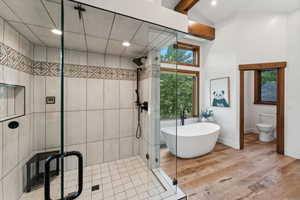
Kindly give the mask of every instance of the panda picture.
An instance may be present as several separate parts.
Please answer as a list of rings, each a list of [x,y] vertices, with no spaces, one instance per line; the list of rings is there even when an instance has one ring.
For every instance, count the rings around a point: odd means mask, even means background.
[[[222,91],[213,91],[213,99],[212,106],[217,107],[229,107],[229,105],[227,101],[224,96],[225,93],[224,90],[220,90]]]
[[[210,98],[211,106],[216,107],[230,107],[230,103],[229,84],[229,77],[226,77],[222,78],[212,79],[210,82]]]

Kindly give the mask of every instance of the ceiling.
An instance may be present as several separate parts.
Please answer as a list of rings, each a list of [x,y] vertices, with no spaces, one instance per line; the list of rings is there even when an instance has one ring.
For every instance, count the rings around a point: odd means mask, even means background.
[[[160,48],[165,45],[176,39],[176,33],[165,28],[137,20],[90,7],[82,6],[86,11],[82,13],[82,18],[79,19],[78,11],[73,8],[78,5],[65,0],[65,48],[70,49],[130,57],[134,57],[143,55],[150,50],[156,48]],[[16,30],[33,43],[39,45],[53,47],[60,47],[60,37],[50,31],[55,28],[59,29],[60,25],[60,4],[55,0],[26,0],[25,4],[23,0],[0,0],[0,15],[10,23]],[[128,41],[132,44],[128,47],[121,46],[123,41]]]
[[[198,17],[205,22],[212,25],[220,23],[229,17],[239,12],[291,12],[295,10],[300,8],[300,0],[200,0],[188,13],[189,16]],[[181,0],[162,0],[162,5],[173,10],[177,3]],[[212,6],[210,2],[215,1],[217,2],[216,6]]]

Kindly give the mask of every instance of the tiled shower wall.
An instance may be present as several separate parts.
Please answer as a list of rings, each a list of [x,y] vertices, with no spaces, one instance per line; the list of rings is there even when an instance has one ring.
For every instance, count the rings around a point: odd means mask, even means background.
[[[22,193],[23,188],[21,187],[25,179],[23,174],[24,169],[23,167],[26,162],[32,155],[32,136],[33,130],[32,99],[33,91],[32,93],[33,78],[32,69],[33,45],[15,30],[6,22],[0,17],[0,82],[8,84],[22,85],[26,87],[26,115],[13,120],[20,122],[19,128],[15,129],[8,129],[8,123],[12,120],[0,123],[0,199],[14,200],[19,198]],[[12,100],[11,95],[7,95],[7,91],[2,90],[0,97],[1,108],[0,115],[4,116],[11,113],[4,102]]]
[[[136,77],[135,68],[130,59],[114,56],[66,50],[66,58],[65,99],[65,151],[77,150],[83,153],[85,165],[89,165],[130,157],[139,153],[139,141],[135,139],[136,117],[136,112],[134,103],[135,99]],[[58,149],[60,140],[60,114],[60,85],[58,69],[59,53],[58,49],[34,46],[0,17],[0,83],[22,85],[26,87],[26,115],[13,120],[20,122],[20,128],[12,130],[8,128],[9,120],[0,124],[0,199],[16,200],[21,196],[25,183],[25,164],[33,154],[41,151]],[[56,104],[45,104],[45,96],[56,96]],[[66,166],[69,170],[74,168],[74,160],[68,160]],[[7,100],[7,96],[0,95],[0,102]]]
[[[85,165],[91,165],[99,163],[106,162],[137,155],[139,150],[139,142],[135,139],[136,115],[134,102],[135,98],[136,79],[134,66],[129,59],[113,56],[105,56],[101,54],[95,54],[70,50],[66,50],[66,57],[65,100],[65,147],[67,151],[75,150],[81,152],[84,157]],[[34,52],[34,60],[41,62],[35,64],[34,70],[37,75],[34,76],[34,143],[34,150],[41,151],[58,149],[60,140],[60,86],[59,77],[51,73],[51,68],[58,68],[57,64],[59,57],[59,53],[58,49],[39,47],[35,47]],[[57,104],[45,104],[45,96],[55,96]],[[67,169],[74,169],[76,163],[71,160],[66,163]]]

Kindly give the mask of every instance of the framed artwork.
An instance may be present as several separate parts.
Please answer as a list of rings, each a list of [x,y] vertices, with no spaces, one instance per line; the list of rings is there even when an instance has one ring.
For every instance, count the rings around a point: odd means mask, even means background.
[[[210,102],[211,106],[216,107],[230,107],[230,78],[228,77],[221,77],[223,78],[211,79],[210,82]]]

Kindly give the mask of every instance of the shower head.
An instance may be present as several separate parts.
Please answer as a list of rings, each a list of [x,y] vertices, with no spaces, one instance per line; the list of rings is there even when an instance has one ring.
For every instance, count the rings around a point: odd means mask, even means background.
[[[144,64],[142,60],[145,59],[147,59],[147,56],[141,56],[143,57],[134,58],[132,61],[139,67],[143,65]]]

